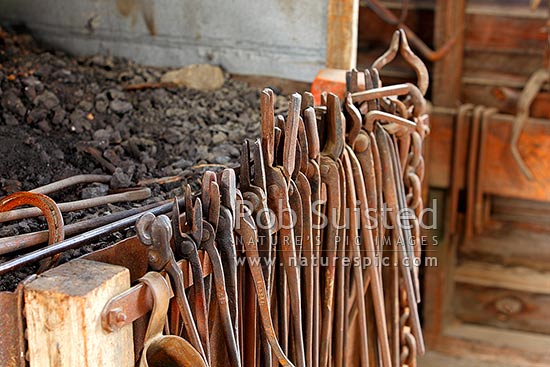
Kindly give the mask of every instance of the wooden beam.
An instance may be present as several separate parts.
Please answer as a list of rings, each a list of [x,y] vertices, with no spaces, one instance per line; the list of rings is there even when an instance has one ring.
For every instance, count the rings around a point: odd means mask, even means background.
[[[497,264],[486,263],[471,261],[466,261],[456,268],[454,278],[456,282],[474,285],[512,290],[523,292],[531,292],[541,294],[550,295],[550,274],[547,272],[538,272],[527,268],[519,267],[508,267]]]
[[[106,332],[101,325],[101,312],[107,301],[130,287],[130,278],[128,268],[86,260],[78,259],[62,265],[44,273],[25,287],[25,309],[27,321],[29,358],[31,367],[60,366],[134,366],[134,353],[132,325],[128,325],[113,333]]]
[[[435,63],[432,91],[432,98],[434,105],[448,107],[458,107],[460,103],[461,80],[464,45],[465,0],[447,1],[449,0],[436,0],[435,28],[435,42],[436,48],[440,47],[446,42],[456,36],[456,41],[450,51],[440,60]]]
[[[329,0],[328,5],[327,39],[326,62],[326,67],[330,68],[348,70],[356,66],[357,52],[358,24],[359,4],[359,0]]]

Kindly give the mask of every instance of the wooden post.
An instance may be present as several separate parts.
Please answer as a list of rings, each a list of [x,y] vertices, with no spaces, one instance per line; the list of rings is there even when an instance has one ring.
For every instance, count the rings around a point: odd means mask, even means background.
[[[436,4],[434,40],[436,47],[439,47],[453,37],[456,36],[456,42],[448,53],[440,60],[435,63],[432,91],[432,101],[434,105],[446,107],[458,107],[460,102],[462,87],[461,83],[464,46],[465,0],[437,0]]]
[[[86,260],[77,259],[46,272],[25,287],[25,310],[27,319],[29,360],[31,367],[60,366],[134,366],[133,335],[131,324],[111,333],[104,330],[101,324],[101,311],[108,300],[129,288],[130,278],[128,268]]]
[[[330,68],[348,70],[356,66],[357,50],[358,24],[359,4],[359,0],[329,0],[328,5],[327,41],[326,60],[326,67]]]

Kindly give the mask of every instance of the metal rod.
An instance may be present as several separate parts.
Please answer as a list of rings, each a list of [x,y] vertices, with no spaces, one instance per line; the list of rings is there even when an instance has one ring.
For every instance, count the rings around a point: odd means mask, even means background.
[[[77,248],[94,240],[104,235],[124,229],[133,226],[142,213],[138,213],[110,224],[102,226],[74,237],[70,238],[58,243],[51,245],[45,247],[0,264],[0,275],[16,269],[62,252],[71,249]],[[165,214],[171,211],[173,204],[170,202],[157,207],[150,210],[150,212],[156,215]],[[177,205],[183,205],[184,201],[180,198]]]
[[[148,188],[142,188],[142,189],[93,198],[69,202],[63,203],[59,203],[58,206],[61,212],[68,212],[80,210],[107,204],[112,203],[128,201],[137,201],[146,199],[151,196],[151,190]],[[42,212],[37,208],[26,208],[24,209],[13,210],[6,212],[0,213],[0,223],[5,222],[40,216]]]
[[[29,191],[33,193],[49,194],[60,190],[77,184],[88,183],[109,183],[112,177],[111,175],[85,174],[77,175],[54,182],[34,189]]]
[[[70,236],[79,234],[91,230],[100,226],[106,225],[125,218],[135,214],[141,213],[172,201],[171,199],[140,207],[115,213],[70,224],[64,226],[65,236]],[[24,249],[44,243],[48,241],[48,230],[22,234],[14,236],[0,238],[0,255],[3,255]]]

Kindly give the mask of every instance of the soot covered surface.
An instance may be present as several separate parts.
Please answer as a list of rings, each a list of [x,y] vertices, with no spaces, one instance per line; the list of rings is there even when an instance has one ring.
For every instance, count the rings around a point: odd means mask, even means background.
[[[130,91],[125,86],[158,81],[166,69],[142,66],[129,61],[102,56],[76,58],[59,52],[45,50],[37,45],[29,35],[7,33],[0,28],[0,197],[16,191],[27,190],[73,175],[83,173],[114,174],[110,184],[111,189],[135,186],[139,180],[177,175],[196,188],[202,172],[207,169],[215,170],[237,164],[241,144],[245,138],[258,138],[260,133],[259,90],[227,77],[222,88],[213,92],[204,92],[182,88],[152,88]],[[153,197],[141,203],[124,203],[63,215],[67,223],[168,198],[181,193],[181,181],[176,185],[151,185]],[[0,237],[44,229],[44,221],[34,219],[0,224]],[[34,271],[34,266],[0,277],[0,290],[13,289],[17,282]],[[82,187],[76,187],[51,195],[58,202],[81,199]],[[125,233],[104,239],[96,245],[69,252],[63,256],[65,260],[102,246],[122,237]],[[89,154],[90,149],[99,152],[116,170],[112,172]],[[277,99],[278,108],[285,109],[285,97]],[[0,257],[0,262],[5,260],[9,257]]]

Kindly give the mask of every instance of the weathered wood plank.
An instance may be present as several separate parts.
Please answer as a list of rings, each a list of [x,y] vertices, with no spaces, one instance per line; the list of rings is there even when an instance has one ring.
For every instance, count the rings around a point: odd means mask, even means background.
[[[128,325],[113,333],[108,333],[102,329],[100,314],[108,300],[127,289],[130,285],[129,270],[123,267],[78,259],[62,265],[44,273],[25,287],[25,309],[27,321],[30,367],[61,366],[134,366],[132,325]]]
[[[497,288],[476,286],[461,283],[456,286],[455,306],[457,318],[465,322],[498,327],[508,329],[550,334],[550,296],[527,292],[513,291]]]
[[[484,360],[488,360],[519,364],[524,367],[546,367],[550,362],[550,350],[547,345],[550,345],[550,337],[542,334],[518,331],[505,330],[492,327],[483,326],[456,322],[448,327],[438,342],[436,350],[456,356],[475,356]]]
[[[481,190],[485,193],[508,197],[531,200],[550,201],[550,123],[544,120],[529,119],[519,140],[519,151],[527,166],[531,171],[534,177],[532,182],[522,174],[511,152],[509,142],[514,117],[507,115],[494,115],[488,122],[488,132],[485,143],[488,148],[485,155],[482,159],[484,174]]]
[[[465,49],[490,50],[532,51],[539,52],[544,47],[546,40],[546,33],[542,31],[545,24],[545,18],[524,17],[510,9],[510,12],[497,14],[486,11],[479,10],[475,13],[467,12],[465,19]]]
[[[448,188],[450,184],[452,149],[453,144],[454,114],[452,114],[434,111],[430,117],[430,125],[431,131],[428,137],[430,146],[429,155],[426,159],[428,174],[429,186],[436,188]]]
[[[492,287],[523,292],[531,292],[541,294],[550,295],[550,273],[546,272],[538,272],[527,268],[519,267],[507,267],[497,264],[473,261],[467,261],[457,266],[454,276],[455,282],[488,287]]]
[[[461,259],[473,260],[485,262],[492,262],[507,266],[521,266],[540,271],[550,271],[550,234],[537,232],[530,230],[519,229],[509,223],[500,223],[492,225],[485,230],[483,234],[461,244],[459,250]]]
[[[435,32],[434,35],[436,48],[440,47],[450,39],[456,36],[456,42],[450,51],[440,60],[435,65],[432,89],[432,99],[434,104],[438,106],[451,107],[457,107],[460,103],[460,90],[463,60],[464,40],[464,34],[465,0],[459,0],[451,1],[443,0],[436,0]]]
[[[357,52],[358,20],[359,0],[330,0],[328,6],[328,13],[326,63],[327,68],[341,69],[348,70],[355,67],[356,64]]]
[[[532,52],[519,50],[512,52],[506,52],[488,49],[475,50],[469,49],[465,50],[463,75],[467,78],[471,76],[485,75],[492,85],[498,86],[506,83],[511,77],[515,77],[519,79],[519,83],[524,83],[533,72],[543,66],[544,55],[543,51],[544,49],[541,45],[537,52]]]
[[[476,85],[467,83],[463,83],[462,90],[462,100],[466,103],[478,104],[490,107],[494,107],[498,109],[500,113],[514,115],[517,113],[517,100],[521,92],[521,88],[512,88],[506,87],[502,88],[497,85],[498,81],[493,81],[493,85]],[[535,118],[546,118],[550,117],[550,93],[544,92],[539,94],[532,103],[530,115]]]
[[[510,115],[495,114],[487,122],[487,134],[485,155],[482,159],[484,175],[481,184],[482,193],[529,200],[550,201],[550,124],[545,120],[531,118],[526,125],[519,141],[519,151],[535,178],[532,182],[524,177],[512,156],[509,143],[511,130],[515,117]],[[450,175],[454,111],[436,108],[431,118],[432,130],[430,156],[427,160],[429,167],[429,174],[430,185],[441,188],[448,187]],[[441,117],[446,115],[451,117]]]

